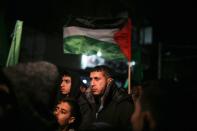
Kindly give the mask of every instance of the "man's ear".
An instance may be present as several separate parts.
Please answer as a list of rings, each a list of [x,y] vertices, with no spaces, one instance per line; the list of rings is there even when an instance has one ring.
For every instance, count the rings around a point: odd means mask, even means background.
[[[113,80],[110,76],[107,80],[108,84],[110,84]]]
[[[74,123],[75,119],[75,117],[70,117],[69,121],[68,122],[69,124]]]

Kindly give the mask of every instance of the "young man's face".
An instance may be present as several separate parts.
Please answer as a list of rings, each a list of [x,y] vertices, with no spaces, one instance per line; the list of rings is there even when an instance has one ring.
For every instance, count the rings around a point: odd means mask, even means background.
[[[71,78],[70,76],[63,76],[62,79],[61,86],[60,84],[61,90],[60,88],[61,93],[65,95],[70,93],[71,87],[71,81],[72,83]]]
[[[103,71],[95,71],[90,73],[90,78],[91,90],[94,96],[95,95],[102,95],[104,92],[108,83],[109,83],[109,79],[111,78],[107,78],[104,73]]]
[[[66,102],[60,102],[56,107],[55,111],[54,112],[55,118],[56,116],[57,121],[61,127],[62,126],[67,125],[73,123],[75,118],[71,116],[71,109],[70,105]]]

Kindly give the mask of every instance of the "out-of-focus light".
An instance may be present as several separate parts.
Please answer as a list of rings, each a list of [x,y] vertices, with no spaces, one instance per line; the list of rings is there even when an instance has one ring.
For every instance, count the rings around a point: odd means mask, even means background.
[[[131,66],[137,65],[136,64],[136,62],[135,61],[131,61]]]
[[[82,69],[85,69],[87,66],[87,56],[86,55],[82,55],[81,59],[81,63]]]
[[[96,55],[92,55],[86,56],[88,55],[82,55],[81,60],[81,68],[84,69],[88,67],[95,67],[97,65],[103,65],[105,62],[104,58],[100,57]]]
[[[84,79],[81,81],[85,84],[87,84],[87,80],[85,79]]]
[[[102,55],[101,51],[98,51],[97,54],[98,57],[101,57]]]

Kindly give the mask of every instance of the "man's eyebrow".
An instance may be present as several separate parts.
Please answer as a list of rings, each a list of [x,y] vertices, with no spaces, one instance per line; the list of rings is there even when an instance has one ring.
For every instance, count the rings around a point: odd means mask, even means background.
[[[65,109],[61,108],[62,111],[68,111]]]
[[[99,79],[101,77],[90,77],[90,81],[92,79]]]
[[[69,79],[63,79],[63,81],[72,81]]]
[[[61,112],[62,111],[67,113],[68,112],[71,112],[65,109],[61,108]]]

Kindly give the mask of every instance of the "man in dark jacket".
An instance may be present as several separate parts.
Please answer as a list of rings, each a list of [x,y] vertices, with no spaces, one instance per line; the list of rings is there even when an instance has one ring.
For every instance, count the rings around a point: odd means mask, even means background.
[[[81,108],[82,118],[81,129],[85,130],[93,124],[93,123],[98,122],[102,122],[108,124],[109,124],[114,127],[121,128],[119,129],[125,130],[129,127],[130,123],[129,124],[130,117],[133,111],[133,103],[131,98],[123,88],[117,88],[117,87],[112,76],[111,70],[106,66],[97,66],[90,71],[90,88],[87,89],[84,95],[81,96],[79,100],[80,108]]]

